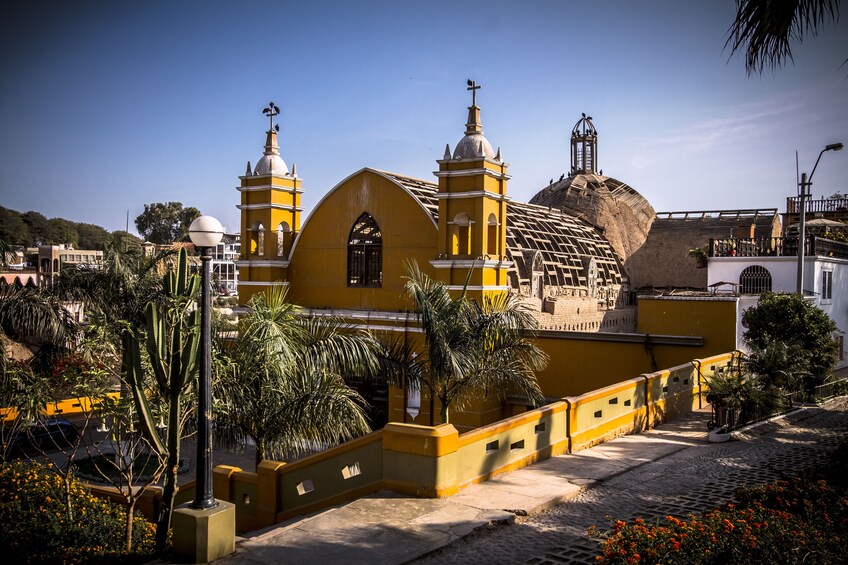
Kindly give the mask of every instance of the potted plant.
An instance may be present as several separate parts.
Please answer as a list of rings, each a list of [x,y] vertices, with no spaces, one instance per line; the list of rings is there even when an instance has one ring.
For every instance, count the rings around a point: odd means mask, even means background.
[[[708,256],[708,246],[704,244],[704,246],[693,248],[688,251],[688,256],[695,258],[697,268],[703,268],[707,267]]]

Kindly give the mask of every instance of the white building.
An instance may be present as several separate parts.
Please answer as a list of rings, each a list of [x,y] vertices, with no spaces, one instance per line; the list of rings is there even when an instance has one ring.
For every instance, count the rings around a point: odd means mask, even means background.
[[[717,293],[738,293],[737,347],[743,349],[741,316],[744,311],[758,302],[760,293],[768,291],[792,293],[797,291],[798,258],[797,238],[736,238],[711,240],[708,267],[708,286]],[[805,297],[826,313],[836,323],[838,330],[834,337],[839,349],[837,369],[848,369],[848,357],[846,353],[844,336],[848,328],[848,244],[810,235],[806,243],[803,274],[803,290]]]
[[[216,247],[213,254],[212,265],[212,272],[214,277],[216,277],[219,284],[218,293],[225,295],[237,295],[238,279],[238,268],[236,262],[239,258],[240,252],[240,234],[225,233],[223,239]]]

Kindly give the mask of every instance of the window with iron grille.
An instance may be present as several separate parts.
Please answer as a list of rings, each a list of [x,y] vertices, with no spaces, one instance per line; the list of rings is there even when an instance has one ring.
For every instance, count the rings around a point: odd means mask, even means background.
[[[743,294],[759,294],[771,291],[772,287],[772,278],[770,272],[765,268],[759,265],[753,265],[744,269],[740,275],[740,292]]]
[[[371,215],[364,212],[355,222],[350,233],[348,245],[348,287],[381,287],[382,281],[382,237],[379,226]]]

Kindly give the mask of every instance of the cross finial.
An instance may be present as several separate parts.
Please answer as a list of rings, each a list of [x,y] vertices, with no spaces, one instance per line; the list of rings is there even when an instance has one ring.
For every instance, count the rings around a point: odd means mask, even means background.
[[[482,87],[474,81],[468,78],[467,83],[468,87],[466,89],[472,91],[472,106],[476,106],[476,90]]]
[[[269,131],[274,130],[273,118],[279,114],[279,108],[273,102],[269,102],[269,106],[262,110],[263,114],[269,117]],[[279,131],[279,126],[276,126],[277,131]]]

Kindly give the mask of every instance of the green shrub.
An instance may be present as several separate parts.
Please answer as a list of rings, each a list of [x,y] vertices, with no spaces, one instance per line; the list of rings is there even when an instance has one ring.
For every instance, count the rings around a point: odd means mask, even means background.
[[[70,484],[71,511],[69,516],[66,500],[65,486],[61,477],[33,462],[13,462],[0,465],[0,533],[0,553],[6,563],[55,563],[108,562],[149,559],[153,556],[155,526],[139,516],[134,518],[133,555],[124,554],[125,511],[122,507],[92,496],[84,484],[74,479]]]

